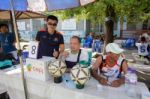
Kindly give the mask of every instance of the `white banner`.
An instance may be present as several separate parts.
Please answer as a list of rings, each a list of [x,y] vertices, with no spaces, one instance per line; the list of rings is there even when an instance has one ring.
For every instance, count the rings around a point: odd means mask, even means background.
[[[27,0],[28,2],[28,6],[29,8],[28,9],[32,11],[45,11],[46,9],[46,7],[45,0]]]
[[[81,5],[83,6],[87,4],[95,1],[96,0],[80,0]]]

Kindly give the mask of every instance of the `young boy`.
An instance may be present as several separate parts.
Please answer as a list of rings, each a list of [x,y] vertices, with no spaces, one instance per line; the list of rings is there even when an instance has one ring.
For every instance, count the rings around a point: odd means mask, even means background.
[[[145,37],[143,37],[145,36],[141,37],[140,43],[136,43],[136,45],[138,49],[138,53],[140,57],[142,57],[147,58],[150,62],[150,57],[147,55],[149,55],[150,47],[147,42]]]
[[[101,53],[101,48],[102,50],[101,46],[102,48],[101,44],[102,46],[102,41],[101,41],[99,36],[96,36],[93,41],[92,48],[93,52],[96,52]]]

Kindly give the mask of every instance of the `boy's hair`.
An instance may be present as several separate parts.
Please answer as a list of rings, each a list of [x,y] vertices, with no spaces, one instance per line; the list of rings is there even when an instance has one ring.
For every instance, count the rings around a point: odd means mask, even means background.
[[[8,28],[8,25],[6,24],[0,24],[0,28],[4,27]]]
[[[47,18],[47,22],[49,19],[57,21],[58,24],[58,18],[57,17],[53,15],[49,15]]]
[[[79,36],[72,36],[71,39],[77,39],[80,44],[81,42],[81,40]]]
[[[141,41],[144,42],[146,42],[146,38],[145,37],[141,37]]]

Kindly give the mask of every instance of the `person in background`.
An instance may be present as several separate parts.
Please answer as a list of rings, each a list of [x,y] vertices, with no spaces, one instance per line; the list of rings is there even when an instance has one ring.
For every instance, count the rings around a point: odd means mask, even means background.
[[[95,36],[94,40],[93,41],[92,48],[93,52],[97,52],[100,53],[101,51],[102,40],[101,42],[100,40],[100,36]]]
[[[81,47],[81,41],[79,37],[77,36],[73,36],[70,41],[70,51],[63,51],[65,52],[60,55],[60,56],[64,58],[68,69],[68,73],[72,67],[79,63],[88,63],[89,58],[88,53],[89,52],[87,52],[82,49],[80,49]]]
[[[143,37],[145,36],[141,37],[140,43],[136,43],[136,45],[138,49],[138,53],[140,57],[142,57],[147,58],[150,62],[150,57],[147,55],[149,55],[150,47],[147,42],[145,37]]]
[[[103,85],[115,87],[118,87],[125,83],[125,79],[124,75],[127,73],[128,67],[127,63],[123,57],[122,58],[122,54],[124,50],[119,47],[116,43],[109,43],[106,47],[106,55],[102,55],[98,57],[96,61],[93,65],[92,68],[92,74],[95,79],[98,80],[99,83]]]
[[[92,48],[93,38],[94,33],[92,32],[90,32],[88,36],[86,38],[85,42],[88,43],[88,47],[91,48]]]
[[[9,54],[10,53],[15,57],[13,58],[17,59],[17,51],[15,50],[17,50],[15,46],[16,41],[15,36],[15,34],[14,33],[10,33],[8,29],[8,25],[6,24],[1,24],[0,27],[0,32],[1,30],[0,35],[0,52],[4,54]]]
[[[150,42],[150,35],[147,33],[143,33],[141,36],[140,34],[139,41],[141,41],[141,38],[144,37],[145,37],[146,41],[146,42]]]
[[[58,18],[56,16],[50,15],[47,18],[46,22],[47,26],[47,30],[43,31],[39,31],[36,36],[36,41],[40,42],[39,43],[39,45],[38,58],[42,58],[44,56],[53,57],[58,58],[59,54],[63,52],[64,50],[64,40],[62,34],[57,31],[56,32],[56,28],[58,23]]]

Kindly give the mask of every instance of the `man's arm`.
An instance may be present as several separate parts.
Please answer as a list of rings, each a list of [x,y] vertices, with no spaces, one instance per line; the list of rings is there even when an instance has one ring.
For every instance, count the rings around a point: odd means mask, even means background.
[[[104,78],[99,75],[98,76],[98,71],[100,64],[101,66],[102,61],[102,57],[100,56],[99,56],[93,66],[92,71],[92,76],[101,84],[107,86],[108,85],[108,81]]]
[[[61,35],[59,39],[59,44],[60,42],[59,47],[59,51],[60,53],[64,52],[65,47],[64,44],[64,39],[62,35]]]
[[[127,72],[128,68],[127,62],[125,60],[122,65],[123,76],[122,77],[117,80],[113,81],[111,85],[113,87],[118,87],[125,83],[125,76],[124,76]]]
[[[60,57],[60,55],[61,57],[63,53],[65,48],[64,44],[64,40],[62,35],[60,35],[59,40],[59,53],[58,51],[54,51],[53,56],[56,58]]]
[[[11,34],[11,41],[13,46],[16,46],[16,38],[15,33],[11,33],[10,36]],[[21,36],[19,35],[18,35],[19,37]]]
[[[36,39],[36,41],[40,41],[40,39],[41,35],[40,37],[41,32],[37,32]]]
[[[59,47],[59,52],[62,53],[63,53],[65,48],[64,44],[60,44]]]

